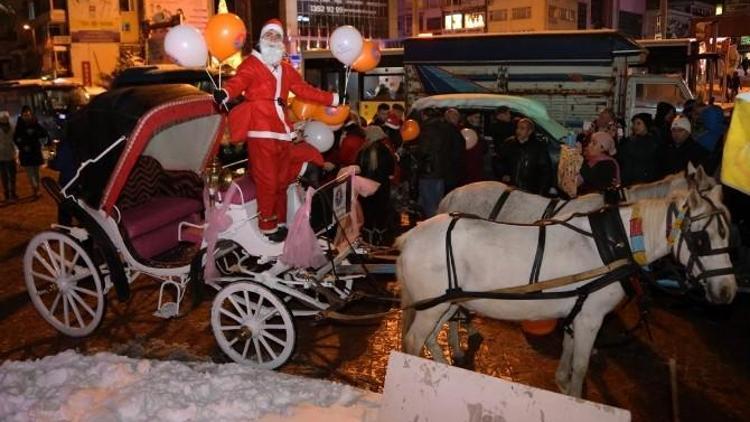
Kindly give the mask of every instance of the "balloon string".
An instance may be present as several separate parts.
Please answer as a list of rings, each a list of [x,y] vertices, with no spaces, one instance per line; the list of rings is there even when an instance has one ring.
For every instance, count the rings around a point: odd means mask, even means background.
[[[347,97],[346,94],[348,87],[349,79],[351,75],[351,70],[352,70],[350,66],[345,66],[345,83],[343,93],[344,99],[345,99],[343,103],[345,106]]]
[[[208,69],[206,66],[205,71],[214,88],[218,90],[219,88],[213,78]]]

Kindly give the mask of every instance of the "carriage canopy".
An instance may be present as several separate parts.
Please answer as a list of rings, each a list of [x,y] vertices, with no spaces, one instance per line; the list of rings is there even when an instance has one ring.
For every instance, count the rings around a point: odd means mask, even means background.
[[[88,106],[72,117],[69,126],[68,137],[78,162],[83,163],[89,160],[97,160],[82,170],[71,192],[83,199],[91,206],[110,212],[133,167],[141,155],[147,155],[156,159],[166,170],[188,170],[199,172],[216,149],[223,133],[224,120],[216,108],[210,96],[189,85],[154,85],[149,86],[121,88],[104,93],[94,98]],[[121,137],[125,137],[124,141],[115,145]]]

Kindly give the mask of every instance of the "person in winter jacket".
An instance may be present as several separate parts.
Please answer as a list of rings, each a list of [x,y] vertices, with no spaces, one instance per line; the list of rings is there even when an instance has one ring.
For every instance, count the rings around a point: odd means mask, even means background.
[[[662,143],[667,144],[671,141],[671,125],[676,115],[676,110],[674,106],[666,102],[658,102],[656,112],[654,119],[654,129],[659,136]]]
[[[584,194],[596,192],[603,192],[619,185],[620,181],[619,166],[613,155],[617,154],[615,141],[609,133],[601,131],[592,134],[589,141],[584,150],[584,156],[585,160],[580,170],[579,185],[578,194]]]
[[[671,133],[672,142],[666,145],[660,164],[662,165],[662,176],[664,176],[686,170],[689,162],[696,166],[703,165],[708,156],[708,151],[699,145],[691,136],[691,125],[689,119],[684,116],[679,116],[672,122]]]
[[[415,153],[418,171],[418,179],[419,203],[425,218],[433,217],[441,200],[450,187],[455,187],[459,181],[462,155],[456,155],[455,151],[459,148],[464,148],[464,142],[462,138],[458,141],[455,134],[460,138],[460,133],[440,115],[438,110],[430,109],[424,111],[419,138],[415,141],[416,147]]]
[[[13,128],[10,123],[10,117],[8,111],[0,112],[0,180],[3,186],[4,200],[9,201],[13,201],[17,199],[16,190],[16,148],[13,142]]]
[[[261,28],[259,47],[240,64],[234,77],[225,84],[224,89],[213,92],[215,101],[221,105],[243,93],[244,100],[229,112],[229,123],[232,140],[247,140],[251,176],[256,184],[259,215],[258,227],[272,243],[282,241],[286,235],[286,228],[278,229],[286,220],[286,178],[290,161],[290,145],[294,135],[292,123],[285,108],[290,90],[301,99],[327,105],[339,105],[338,95],[317,89],[306,83],[292,65],[283,59],[285,52],[282,23],[277,19],[271,19]]]
[[[619,163],[623,185],[628,186],[634,184],[651,182],[659,179],[660,175],[659,162],[662,146],[657,134],[649,130],[652,125],[651,114],[641,113],[634,116],[631,120],[631,136],[623,140],[618,148],[617,158]]]
[[[702,125],[702,130],[695,134],[695,139],[699,145],[709,152],[704,162],[704,168],[708,174],[713,174],[720,164],[722,151],[723,139],[726,129],[724,122],[723,110],[717,106],[712,105],[703,108],[699,116],[699,121]]]
[[[360,176],[379,182],[380,186],[374,194],[368,197],[360,198],[364,217],[363,230],[368,241],[373,244],[385,244],[392,215],[392,211],[390,205],[391,177],[394,173],[396,164],[393,154],[385,143],[389,140],[381,127],[372,125],[365,128],[366,142],[358,153],[356,163],[360,168]]]
[[[335,164],[342,168],[351,165],[355,164],[358,152],[366,142],[365,131],[360,125],[359,116],[352,113],[348,121],[345,123]]]
[[[515,135],[505,141],[497,152],[498,162],[495,170],[501,181],[513,185],[522,190],[539,195],[548,195],[553,179],[552,166],[546,145],[534,136],[535,125],[530,119],[524,118],[517,121]]]
[[[44,162],[42,151],[42,145],[46,143],[48,138],[47,132],[38,122],[29,106],[24,106],[20,117],[17,122],[14,134],[13,139],[19,151],[19,157],[20,165],[24,167],[32,187],[34,198],[38,197],[40,180],[39,169]]]

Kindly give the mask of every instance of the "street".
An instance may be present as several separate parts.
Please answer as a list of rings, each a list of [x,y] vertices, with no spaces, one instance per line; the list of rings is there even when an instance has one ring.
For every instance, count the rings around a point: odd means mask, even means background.
[[[629,409],[635,421],[666,421],[672,418],[668,360],[676,359],[680,421],[741,421],[750,419],[750,403],[745,396],[750,386],[750,300],[746,294],[740,294],[730,307],[711,307],[660,294],[653,297],[649,321],[650,331],[638,329],[631,340],[620,335],[626,327],[632,327],[638,320],[635,302],[628,303],[606,321],[590,363],[584,391],[585,399]],[[29,300],[23,278],[23,255],[26,242],[56,219],[56,207],[45,191],[38,200],[32,200],[25,174],[18,173],[20,202],[0,204],[0,356],[1,361],[33,359],[73,349],[85,354],[107,351],[123,355],[156,359],[228,361],[216,345],[209,326],[210,299],[180,319],[166,320],[153,316],[159,292],[159,283],[142,277],[131,286],[132,296],[127,303],[119,303],[110,291],[104,322],[90,337],[74,339],[58,333],[40,317]],[[400,347],[400,323],[398,314],[394,313],[377,323],[351,325],[305,320],[297,320],[297,349],[291,360],[281,371],[303,376],[333,380],[377,392],[382,391],[388,352]],[[557,392],[553,376],[561,349],[560,332],[543,337],[525,336],[517,324],[477,318],[473,321],[484,339],[475,351],[472,369],[482,373]],[[393,292],[397,287],[392,277],[377,280]],[[444,345],[447,339],[443,332],[440,339]],[[54,176],[52,172],[43,169],[43,174]],[[362,314],[368,310],[368,305],[362,305]]]

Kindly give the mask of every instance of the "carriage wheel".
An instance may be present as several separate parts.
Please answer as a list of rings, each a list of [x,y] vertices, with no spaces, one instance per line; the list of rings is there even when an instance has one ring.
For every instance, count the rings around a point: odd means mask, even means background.
[[[284,364],[291,356],[295,346],[296,332],[291,314],[283,302],[270,290],[253,282],[235,282],[222,289],[214,299],[211,312],[211,327],[220,348],[235,362],[268,369],[274,369]]]
[[[100,273],[87,252],[77,240],[63,233],[54,231],[45,231],[36,235],[27,246],[24,257],[24,275],[28,291],[33,304],[44,319],[60,332],[73,337],[80,337],[88,335],[98,327],[104,314],[104,293]]]

